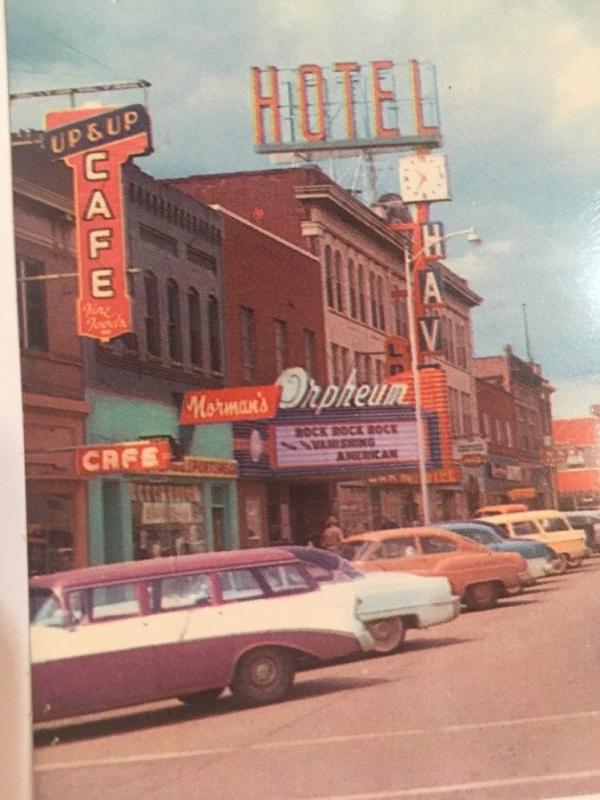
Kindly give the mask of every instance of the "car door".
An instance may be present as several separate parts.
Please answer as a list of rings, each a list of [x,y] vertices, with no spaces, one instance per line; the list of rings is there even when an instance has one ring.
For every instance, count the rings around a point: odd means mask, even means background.
[[[370,555],[369,562],[377,569],[388,571],[407,571],[411,572],[428,570],[428,566],[419,551],[416,536],[412,535],[399,535],[392,537],[385,538]]]
[[[475,543],[471,546],[463,549],[451,537],[432,533],[420,535],[419,540],[424,560],[431,571],[435,571],[446,576],[450,580],[454,593],[461,594],[466,586],[472,583],[484,581],[491,577],[495,570],[493,562],[494,554],[490,550],[477,547]]]

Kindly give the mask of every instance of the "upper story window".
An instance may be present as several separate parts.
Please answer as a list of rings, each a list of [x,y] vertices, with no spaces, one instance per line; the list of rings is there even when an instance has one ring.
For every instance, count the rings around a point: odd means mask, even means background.
[[[181,317],[179,290],[178,285],[174,280],[170,279],[167,283],[168,330],[168,334],[169,356],[172,361],[182,362]]]
[[[471,398],[469,394],[461,392],[462,427],[462,433],[467,436],[470,436],[472,432],[471,411]]]
[[[376,281],[374,273],[370,271],[369,278],[369,289],[371,313],[371,324],[374,328],[378,328],[378,314],[376,290]]]
[[[160,326],[160,316],[159,303],[158,284],[156,276],[148,270],[144,275],[145,305],[145,325],[146,347],[148,353],[157,357],[161,357]]]
[[[394,331],[397,336],[408,337],[408,318],[407,299],[404,297],[395,296],[393,301],[394,317]],[[399,287],[394,287],[394,292],[399,292]]]
[[[219,301],[214,295],[210,295],[208,301],[209,346],[210,356],[210,365],[213,372],[222,372],[222,361],[220,337],[220,320]]]
[[[314,377],[316,364],[316,340],[314,331],[305,328],[303,333],[304,353],[304,366],[309,376]]]
[[[362,322],[366,323],[367,319],[367,313],[366,290],[364,269],[362,265],[359,265],[358,270],[358,290],[359,312],[359,317]]]
[[[333,384],[337,385],[341,385],[341,369],[340,348],[337,344],[333,343],[331,345],[331,371]]]
[[[506,438],[506,443],[508,447],[513,448],[513,435],[511,423],[507,420],[505,424]]]
[[[216,260],[215,258],[188,244],[186,247],[186,256],[187,260],[208,270],[214,273],[217,271]]]
[[[246,383],[251,384],[254,382],[256,366],[255,361],[256,336],[255,331],[255,319],[253,309],[245,307],[240,307],[240,340],[243,378]]]
[[[464,369],[467,367],[467,358],[466,343],[465,326],[463,325],[456,324],[456,357],[457,365]]]
[[[342,265],[341,255],[338,250],[335,253],[335,306],[337,311],[343,313],[345,309],[343,288]]]
[[[200,299],[198,291],[191,286],[187,291],[189,331],[190,359],[191,364],[197,367],[201,367],[203,363],[203,358],[202,325]]]
[[[275,367],[278,376],[288,365],[288,350],[287,325],[285,321],[274,319]]]
[[[139,230],[141,239],[177,257],[178,251],[177,240],[174,238],[156,229],[140,223]]]
[[[27,280],[25,279],[44,275],[44,263],[35,260],[18,257],[17,261],[19,296],[20,341],[23,348],[45,351],[49,350],[46,288],[44,280]]]
[[[347,269],[348,271],[348,282],[350,306],[350,316],[357,319],[358,313],[358,301],[356,279],[356,269],[353,261],[349,260]]]
[[[385,313],[384,298],[383,279],[380,277],[378,277],[376,282],[377,286],[377,298],[378,320],[378,327],[383,331],[385,331]]]
[[[447,355],[447,360],[451,363],[455,363],[455,350],[454,327],[453,321],[448,316],[445,320],[445,340],[446,344],[445,351]]]
[[[326,286],[326,293],[327,305],[332,308],[335,306],[334,299],[334,285],[333,270],[332,251],[330,246],[326,245],[324,249],[325,276]]]
[[[491,439],[491,423],[489,414],[484,411],[482,421],[483,421],[482,428],[483,426],[484,437],[489,440]]]
[[[499,445],[503,443],[503,430],[502,421],[498,418],[496,418],[495,423],[496,441]]]

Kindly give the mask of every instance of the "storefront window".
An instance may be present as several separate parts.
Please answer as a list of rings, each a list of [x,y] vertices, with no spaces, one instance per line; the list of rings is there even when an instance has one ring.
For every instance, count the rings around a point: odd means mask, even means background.
[[[130,487],[134,548],[134,558],[138,559],[170,555],[184,555],[188,553],[204,552],[208,549],[207,544],[201,487],[196,484],[169,484],[131,483]]]
[[[27,496],[28,542],[28,566],[30,575],[45,574],[74,568],[74,501],[71,495],[38,493],[29,488]]]

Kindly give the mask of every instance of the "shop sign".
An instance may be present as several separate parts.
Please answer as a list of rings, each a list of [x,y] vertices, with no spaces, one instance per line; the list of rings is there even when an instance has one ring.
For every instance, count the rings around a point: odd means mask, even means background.
[[[236,478],[238,473],[238,468],[237,464],[234,460],[226,459],[213,459],[191,456],[185,456],[183,460],[178,462],[172,462],[168,468],[169,473],[183,473],[197,477],[222,478]]]
[[[415,486],[419,485],[420,479],[418,472],[415,470],[372,477],[368,479],[369,484],[380,485],[404,485]],[[459,466],[439,469],[427,469],[427,484],[459,484],[462,479],[462,472]]]
[[[338,62],[326,67],[313,64],[303,64],[294,70],[280,69],[274,66],[251,68],[255,151],[259,153],[290,154],[320,150],[319,155],[351,155],[366,149],[376,152],[403,147],[440,147],[441,140],[437,110],[437,92],[434,66],[420,63],[413,59],[406,64],[397,64],[389,60],[377,60],[363,66],[355,62]]]
[[[237,387],[214,390],[193,390],[185,393],[180,416],[180,424],[185,425],[211,424],[266,419],[276,416],[281,389],[279,385]]]
[[[171,460],[171,448],[168,440],[154,440],[150,442],[136,442],[105,445],[94,445],[76,448],[76,471],[81,476],[89,477],[101,474],[116,473],[138,473],[159,471],[167,468]]]
[[[61,160],[73,170],[79,290],[76,307],[78,335],[106,341],[132,330],[131,304],[127,287],[124,244],[124,226],[121,173],[123,165],[134,155],[145,155],[151,152],[150,119],[144,106],[137,104],[119,108],[104,107],[72,109],[51,112],[46,115],[45,149],[51,159]]]
[[[357,385],[357,373],[354,368],[342,387],[332,384],[322,387],[317,384],[314,379],[309,377],[306,371],[300,367],[292,367],[281,373],[276,382],[281,388],[281,395],[278,408],[285,410],[296,409],[309,409],[317,415],[324,410],[355,407],[362,408],[388,407],[407,404],[408,385],[403,382],[371,385],[367,384]]]
[[[276,425],[275,431],[276,467],[281,468],[344,466],[355,464],[363,466],[367,464],[417,460],[416,425],[415,420],[383,421],[373,420],[367,423],[301,425]]]
[[[501,480],[513,481],[518,482],[522,481],[523,477],[521,466],[517,464],[502,464],[495,462],[491,462],[489,469],[491,478]]]
[[[143,525],[171,523],[186,524],[191,524],[193,521],[192,504],[188,502],[143,502],[141,520]]]
[[[507,491],[507,497],[511,500],[525,500],[534,499],[537,493],[535,488],[531,487],[524,487],[520,488],[511,489]]]
[[[453,442],[453,455],[456,460],[461,462],[466,467],[477,467],[482,465],[486,460],[488,450],[487,443],[484,439],[477,437],[470,439],[458,439]]]

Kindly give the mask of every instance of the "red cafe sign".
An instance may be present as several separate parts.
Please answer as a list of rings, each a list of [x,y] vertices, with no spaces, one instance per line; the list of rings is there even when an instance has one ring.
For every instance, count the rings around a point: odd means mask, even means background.
[[[276,385],[237,387],[215,390],[196,390],[188,391],[184,396],[180,417],[180,424],[185,425],[210,424],[245,421],[249,420],[270,419],[276,416],[278,408],[281,387]]]
[[[132,330],[131,307],[126,278],[121,168],[134,155],[145,155],[151,151],[149,118],[143,105],[136,104],[121,108],[100,107],[63,110],[47,113],[44,146],[52,160],[63,160],[73,171],[79,282],[77,306],[77,326],[79,335],[106,341]]]
[[[79,475],[85,477],[90,477],[101,474],[114,473],[138,473],[158,471],[167,469],[171,461],[171,448],[168,440],[155,440],[149,441],[124,443],[105,445],[93,445],[77,448],[76,453],[76,470]]]

